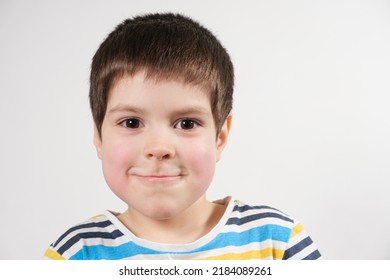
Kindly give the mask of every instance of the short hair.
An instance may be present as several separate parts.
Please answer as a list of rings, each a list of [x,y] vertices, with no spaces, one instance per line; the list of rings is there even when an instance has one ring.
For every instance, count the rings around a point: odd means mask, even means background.
[[[207,29],[188,17],[179,14],[167,13],[156,13],[138,16],[125,20],[114,29],[100,45],[92,60],[89,97],[93,118],[100,136],[103,121],[105,116],[109,92],[117,80],[125,75],[133,76],[141,71],[145,71],[147,79],[151,78],[157,80],[176,80],[205,89],[209,96],[214,121],[218,134],[224,122],[232,109],[233,97],[234,75],[233,65],[228,53],[215,36]]]

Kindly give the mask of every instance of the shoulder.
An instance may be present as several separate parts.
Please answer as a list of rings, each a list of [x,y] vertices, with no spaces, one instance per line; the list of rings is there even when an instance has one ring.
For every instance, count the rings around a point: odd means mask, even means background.
[[[45,257],[49,259],[69,259],[75,256],[84,246],[96,245],[106,241],[114,240],[124,235],[112,222],[109,217],[109,213],[105,213],[90,218],[70,228],[54,242],[53,242],[45,253]]]
[[[284,244],[288,242],[290,236],[295,223],[295,221],[290,216],[275,208],[264,205],[258,205],[254,206],[246,204],[240,201],[235,200],[233,207],[224,229],[225,232],[232,232],[240,234],[240,238],[244,238],[244,236],[249,236],[252,238],[256,238],[257,242],[263,242],[267,240],[271,241],[280,242]]]
[[[236,201],[230,218],[227,223],[231,226],[231,230],[240,231],[253,231],[261,237],[261,241],[272,240],[274,245],[283,251],[279,257],[283,257],[283,259],[317,259],[321,258],[321,255],[317,249],[311,238],[300,223],[289,215],[273,207],[263,205],[253,206],[248,205],[239,201]]]
[[[280,225],[285,227],[292,228],[295,222],[293,218],[281,211],[275,208],[265,205],[254,205],[256,206],[249,205],[235,199],[232,214],[230,219],[230,223],[238,224],[242,224],[256,221],[261,223],[268,224],[270,223]]]

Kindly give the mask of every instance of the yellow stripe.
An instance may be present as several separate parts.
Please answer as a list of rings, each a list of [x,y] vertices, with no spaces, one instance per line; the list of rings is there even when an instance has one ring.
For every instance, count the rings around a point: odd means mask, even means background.
[[[267,249],[259,250],[254,250],[241,253],[232,253],[209,257],[205,258],[201,258],[201,260],[240,260],[259,259],[264,259],[270,257],[274,259],[282,259],[284,254],[283,250],[274,249],[270,248],[265,248]]]
[[[104,216],[104,214],[100,214],[95,216],[94,216],[89,219],[93,219]]]
[[[303,227],[301,224],[300,224],[296,225],[296,226],[292,228],[292,232],[291,233],[290,238],[292,238],[298,234],[303,231],[304,228]]]
[[[65,260],[65,258],[57,252],[49,248],[49,250],[48,248],[44,254],[44,256],[48,258],[48,259],[57,260]]]

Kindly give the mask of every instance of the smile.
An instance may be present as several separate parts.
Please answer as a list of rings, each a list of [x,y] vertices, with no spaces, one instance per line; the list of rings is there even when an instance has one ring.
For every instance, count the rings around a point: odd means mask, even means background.
[[[145,176],[135,175],[138,179],[151,183],[168,183],[176,181],[180,179],[182,177],[179,175],[149,175]]]

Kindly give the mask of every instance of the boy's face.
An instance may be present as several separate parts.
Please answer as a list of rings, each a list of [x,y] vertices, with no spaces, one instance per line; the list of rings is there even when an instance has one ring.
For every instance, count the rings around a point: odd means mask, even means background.
[[[150,218],[159,220],[171,218],[187,209],[195,203],[205,200],[204,195],[212,180],[216,164],[226,143],[230,125],[230,116],[223,126],[219,135],[216,138],[216,130],[210,105],[209,96],[199,88],[173,81],[163,81],[145,80],[143,71],[131,77],[127,76],[118,80],[109,93],[106,114],[102,125],[101,138],[95,128],[95,143],[99,157],[102,161],[103,171],[107,183],[113,192],[129,205],[129,211],[134,211]]]

